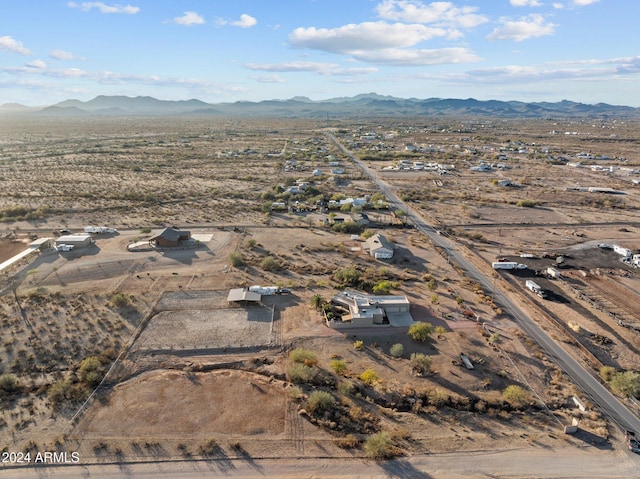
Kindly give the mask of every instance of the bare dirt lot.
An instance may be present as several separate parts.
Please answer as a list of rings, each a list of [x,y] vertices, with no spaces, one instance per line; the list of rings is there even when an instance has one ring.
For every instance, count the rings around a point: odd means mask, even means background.
[[[260,122],[190,119],[120,124],[110,118],[81,127],[72,120],[53,133],[48,122],[25,129],[13,124],[5,133],[1,164],[11,184],[0,196],[2,219],[13,234],[47,236],[65,225],[76,232],[89,223],[117,227],[119,235],[96,236],[95,247],[43,255],[8,279],[0,304],[2,335],[0,373],[4,378],[0,435],[4,449],[78,448],[84,456],[107,462],[165,459],[251,457],[348,457],[368,455],[364,442],[379,432],[389,439],[388,455],[514,448],[555,448],[560,445],[603,450],[620,447],[616,430],[592,407],[581,413],[570,398],[581,394],[543,351],[493,301],[492,294],[473,282],[423,235],[404,225],[402,215],[379,205],[366,210],[350,204],[328,213],[322,202],[364,198],[377,192],[314,123],[276,121],[266,129]],[[622,169],[608,176],[559,163],[558,157],[600,145],[620,166],[633,167],[632,148],[572,138],[570,145],[549,133],[552,125],[536,123],[472,136],[470,141],[444,125],[426,132],[390,124],[397,136],[385,154],[367,144],[356,145],[349,125],[341,137],[377,168],[408,158],[417,161],[428,154],[406,155],[403,143],[442,145],[429,158],[456,166],[443,176],[433,172],[383,173],[393,188],[492,274],[490,263],[499,257],[520,258],[521,251],[539,256],[525,275],[496,276],[496,281],[567,327],[584,346],[604,365],[631,369],[638,359],[636,334],[614,320],[635,314],[634,301],[615,301],[618,311],[609,311],[603,300],[614,287],[632,299],[638,290],[635,274],[604,252],[578,247],[606,239],[633,247],[638,195]],[[416,342],[403,327],[338,332],[326,326],[321,308],[338,291],[348,287],[408,296],[414,319],[434,326],[429,340]],[[128,252],[127,245],[148,240],[152,230],[176,224],[202,239],[197,248]],[[362,250],[363,237],[335,227],[335,215],[364,213],[358,234],[381,232],[395,245],[393,260],[376,260]],[[522,290],[523,281],[556,260],[541,257],[544,252],[567,255],[562,280],[539,279],[554,299],[545,302]],[[228,289],[259,284],[288,288],[292,294],[264,297],[262,306],[232,307],[225,301]],[[480,161],[492,161],[505,146],[509,169],[477,174],[468,169]],[[607,185],[626,190],[620,197],[565,190],[578,180],[585,185]],[[313,174],[335,160],[345,165],[345,175]],[[580,420],[579,434],[570,437],[561,431],[574,417]],[[430,364],[418,375],[414,355],[424,355]],[[270,212],[273,202],[294,204],[292,211]],[[492,180],[512,178],[520,185],[504,189]],[[289,354],[299,348],[312,354],[298,363]],[[605,279],[595,273],[597,267],[616,270]],[[613,343],[599,344],[590,334],[609,337]],[[312,183],[307,193],[294,193],[300,183]],[[549,145],[549,157],[531,143]],[[16,209],[29,196],[29,211]],[[9,159],[17,155],[24,161],[19,167]],[[475,365],[465,369],[462,353]]]

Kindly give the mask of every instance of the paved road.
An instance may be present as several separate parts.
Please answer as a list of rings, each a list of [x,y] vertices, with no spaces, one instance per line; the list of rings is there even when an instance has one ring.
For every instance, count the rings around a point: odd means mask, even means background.
[[[640,431],[640,419],[625,406],[596,379],[591,372],[586,369],[555,341],[523,310],[499,289],[495,286],[495,301],[501,305],[505,311],[509,311],[521,328],[542,347],[545,351],[582,390],[607,415],[623,430],[628,429]],[[457,250],[455,244],[447,238],[438,234],[435,228],[425,222],[421,216],[402,201],[384,181],[377,177],[376,173],[361,162],[332,135],[328,135],[354,163],[362,171],[376,184],[387,197],[392,208],[399,208],[407,214],[408,221],[414,224],[417,229],[430,237],[433,242],[447,251],[450,259],[454,261],[486,290],[494,290],[493,280],[482,273]]]
[[[0,466],[0,477],[9,477],[13,479],[42,478],[62,478],[66,479],[149,478],[195,479],[205,477],[280,478],[284,479],[325,478],[350,478],[473,479],[502,478],[521,479],[535,477],[541,479],[630,479],[638,477],[638,466],[640,462],[623,454],[602,451],[589,447],[583,449],[573,447],[554,450],[533,448],[494,452],[482,451],[432,455],[421,455],[380,463],[361,459],[329,458],[253,459],[167,462],[109,465],[88,465],[38,468],[24,467],[3,471]]]

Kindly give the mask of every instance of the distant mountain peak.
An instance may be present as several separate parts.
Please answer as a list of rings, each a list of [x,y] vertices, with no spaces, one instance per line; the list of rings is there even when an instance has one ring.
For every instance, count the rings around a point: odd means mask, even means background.
[[[369,92],[350,97],[339,97],[316,101],[304,96],[296,96],[287,100],[246,101],[212,104],[197,99],[181,100],[162,100],[149,96],[118,96],[99,95],[88,101],[72,99],[41,109],[28,108],[18,104],[0,105],[0,115],[28,115],[37,110],[46,115],[67,116],[82,116],[93,115],[106,116],[216,115],[270,117],[298,117],[324,119],[328,116],[347,118],[351,116],[370,116],[389,117],[405,115],[419,116],[444,115],[477,117],[530,118],[555,117],[594,118],[601,117],[640,118],[640,108],[610,105],[603,103],[592,105],[570,101],[529,103],[518,101],[511,101],[445,98],[408,99]]]

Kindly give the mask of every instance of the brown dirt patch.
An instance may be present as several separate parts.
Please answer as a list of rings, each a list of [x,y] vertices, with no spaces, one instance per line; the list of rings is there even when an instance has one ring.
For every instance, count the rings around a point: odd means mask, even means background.
[[[154,437],[174,437],[181,438],[196,435],[207,437],[213,434],[278,436],[284,432],[285,393],[281,384],[251,373],[232,371],[201,373],[188,373],[177,371],[161,371],[145,374],[117,386],[106,399],[108,405],[92,409],[78,427],[78,431],[89,436],[95,435],[104,438],[114,437],[118,438],[147,436]]]

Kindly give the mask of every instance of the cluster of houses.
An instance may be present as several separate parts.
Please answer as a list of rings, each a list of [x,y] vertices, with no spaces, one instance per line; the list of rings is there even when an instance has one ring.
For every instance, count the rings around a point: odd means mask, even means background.
[[[453,164],[444,164],[433,162],[426,163],[422,161],[409,162],[411,161],[404,159],[398,162],[397,164],[388,166],[382,168],[383,171],[433,171],[441,174],[445,174],[456,168]]]

